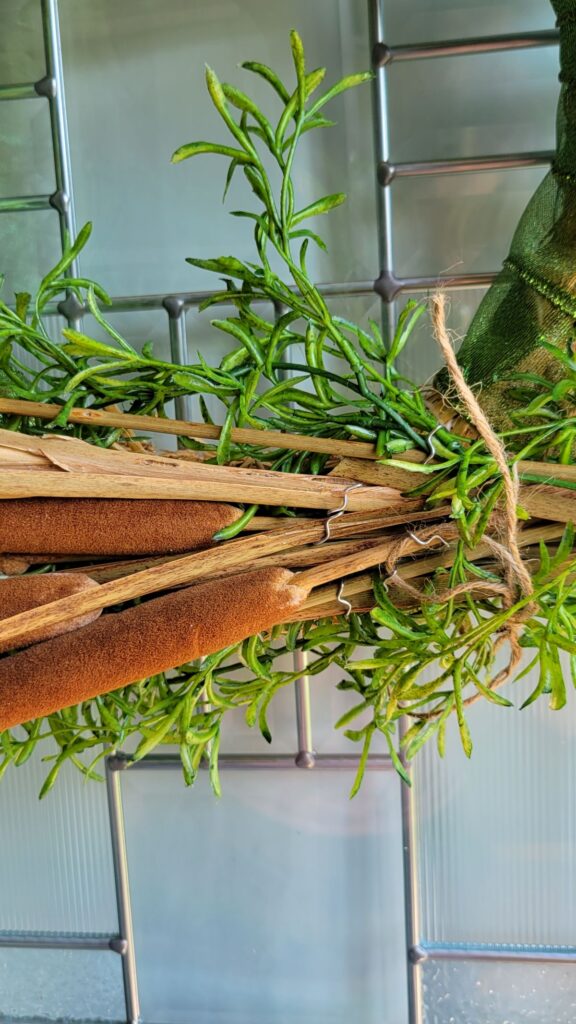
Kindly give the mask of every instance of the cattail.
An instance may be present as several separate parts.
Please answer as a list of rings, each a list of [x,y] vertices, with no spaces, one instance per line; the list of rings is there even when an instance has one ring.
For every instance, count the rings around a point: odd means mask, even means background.
[[[65,708],[214,652],[289,619],[308,594],[294,582],[294,575],[286,569],[268,568],[227,579],[201,584],[171,593],[117,613],[110,613],[82,628],[0,659],[0,731]]]
[[[103,556],[175,553],[200,549],[209,545],[215,533],[234,522],[241,514],[236,507],[222,503],[171,500],[86,498],[41,498],[10,499],[0,502],[0,553]]]
[[[56,600],[76,594],[98,586],[96,582],[87,576],[79,573],[71,574],[61,573],[56,575],[34,575],[12,579],[0,579],[0,619],[6,618]],[[83,614],[71,620],[50,626],[40,626],[26,638],[26,644],[34,643],[58,636],[86,625],[99,617],[100,609]],[[17,646],[17,642],[0,645],[0,651]]]

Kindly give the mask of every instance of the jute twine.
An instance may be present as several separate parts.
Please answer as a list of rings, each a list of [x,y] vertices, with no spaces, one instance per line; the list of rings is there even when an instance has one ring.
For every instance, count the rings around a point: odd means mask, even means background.
[[[473,580],[462,583],[441,593],[443,602],[472,591],[492,597],[501,596],[504,609],[510,608],[521,598],[531,598],[533,591],[532,577],[523,562],[518,541],[518,525],[519,481],[516,466],[511,469],[503,444],[493,430],[476,397],[466,382],[457,361],[446,325],[446,301],[444,293],[437,293],[431,300],[434,335],[441,352],[464,413],[492,456],[501,475],[504,493],[503,514],[492,516],[491,524],[497,531],[497,538],[486,534],[480,539],[501,564],[504,578],[502,582]],[[438,595],[427,595],[401,578],[396,569],[399,559],[415,552],[417,546],[447,543],[459,538],[458,526],[454,523],[434,525],[418,532],[417,536],[408,534],[401,538],[392,550],[385,564],[388,577],[392,583],[421,602],[438,603]],[[506,641],[510,646],[510,657],[506,666],[490,683],[490,688],[495,689],[509,679],[519,664],[522,654],[519,639],[522,625],[535,609],[529,599],[527,604],[509,618],[494,640],[495,651]],[[481,694],[475,694],[464,703],[472,704]]]
[[[503,563],[511,592],[511,604],[515,599],[518,588],[522,596],[529,597],[533,592],[532,578],[522,560],[517,538],[518,526],[517,508],[519,501],[519,483],[517,467],[510,468],[504,447],[492,428],[472,390],[468,385],[457,361],[446,326],[446,302],[444,293],[439,293],[432,297],[432,320],[435,338],[441,351],[452,381],[468,417],[494,459],[502,477],[505,498],[504,537],[505,545],[497,545],[494,550]]]

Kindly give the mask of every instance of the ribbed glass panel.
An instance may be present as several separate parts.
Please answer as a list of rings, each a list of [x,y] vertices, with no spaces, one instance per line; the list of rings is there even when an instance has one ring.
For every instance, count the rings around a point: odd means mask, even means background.
[[[17,949],[0,949],[0,1019],[5,1022],[30,1021],[100,1021],[113,1022],[125,1020],[125,1015],[120,956],[109,952],[65,950]]]
[[[489,706],[483,701],[469,710],[469,721],[475,746],[470,763],[460,750],[455,721],[450,726],[446,759],[441,762],[433,746],[420,752],[414,772],[422,912],[421,938],[428,941],[495,942],[555,945],[573,944],[576,907],[576,760],[574,694],[570,694],[570,704],[561,712],[551,712],[544,699],[523,711]],[[519,706],[534,684],[534,679],[506,688],[507,695]]]
[[[576,1018],[576,972],[572,965],[520,963],[452,962],[429,962],[422,966],[423,999],[424,1011],[423,1024],[511,1024],[572,1024]]]
[[[2,823],[2,837],[0,845],[0,931],[65,932],[113,933],[118,929],[105,787],[95,783],[85,784],[77,769],[63,769],[54,790],[40,803],[38,794],[48,766],[35,759],[20,768],[8,771],[0,786],[0,819]]]
[[[397,779],[391,774],[369,774],[358,797],[350,804],[346,795],[353,776],[348,773],[293,772],[223,772],[223,798],[215,800],[204,776],[192,791],[186,791],[173,772],[129,772],[122,776],[143,1019],[148,1024],[189,1024],[192,1010],[197,1021],[232,1024],[290,1024],[294,1021],[371,1024],[406,1020],[403,928],[401,846]]]

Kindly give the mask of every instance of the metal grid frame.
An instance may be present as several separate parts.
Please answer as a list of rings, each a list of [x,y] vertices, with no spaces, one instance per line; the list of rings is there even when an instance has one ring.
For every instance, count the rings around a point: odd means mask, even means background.
[[[543,151],[396,163],[391,158],[388,108],[389,68],[397,62],[482,54],[557,45],[558,33],[554,30],[392,46],[385,42],[384,0],[368,0],[370,43],[374,71],[373,114],[376,165],[380,271],[376,280],[328,283],[320,287],[326,296],[380,296],[386,329],[393,331],[396,299],[404,293],[424,292],[438,285],[439,276],[398,277],[394,270],[392,184],[401,177],[468,173],[539,166],[551,163],[553,152]],[[465,945],[427,943],[421,934],[414,791],[402,786],[402,815],[409,1024],[424,1024],[420,966],[428,960],[465,960],[549,963],[576,963],[576,948],[526,947],[507,945]],[[131,763],[120,753],[106,759],[106,785],[119,931],[110,935],[41,935],[33,933],[0,933],[0,947],[110,950],[122,957],[123,977],[127,1024],[139,1024],[140,1011],[120,773]],[[0,198],[0,212],[54,209],[58,214],[62,246],[76,232],[57,0],[40,0],[47,74],[38,82],[0,86],[0,102],[44,97],[49,104],[56,187],[52,195]],[[356,767],[356,755],[318,755],[314,752],[310,692],[305,656],[297,653],[295,666],[303,673],[295,685],[297,755],[225,755],[220,758],[221,770],[284,771],[296,768],[348,772]],[[114,297],[110,309],[115,312],[163,309],[167,314],[171,356],[177,362],[187,362],[186,313],[213,293],[195,292]],[[488,287],[497,272],[450,275],[450,289]],[[131,771],[173,770],[179,766],[179,755],[154,755],[131,766]],[[47,310],[75,324],[84,311],[74,297],[70,296]],[[389,771],[393,768],[388,755],[374,755],[369,759],[368,771]],[[191,418],[190,399],[181,398],[175,411],[179,418]]]
[[[385,0],[369,0],[369,9],[373,67],[376,75],[374,85],[374,123],[379,198],[380,276],[373,286],[385,303],[386,319],[390,333],[393,329],[395,300],[403,292],[424,290],[439,283],[435,277],[399,278],[394,273],[392,200],[391,185],[400,177],[477,172],[550,165],[554,154],[548,151],[486,155],[465,159],[434,160],[393,164],[390,153],[390,125],[388,112],[389,70],[393,64],[401,61],[476,55],[557,45],[559,36],[555,30],[411,44],[396,47],[386,44],[384,14]],[[417,828],[414,788],[401,787],[404,872],[405,924],[408,973],[408,1024],[423,1024],[425,1013],[423,1001],[421,965],[429,961],[484,961],[576,964],[576,947],[525,946],[509,944],[428,943],[421,933]],[[450,275],[450,289],[488,286],[496,275],[496,271],[483,274]]]

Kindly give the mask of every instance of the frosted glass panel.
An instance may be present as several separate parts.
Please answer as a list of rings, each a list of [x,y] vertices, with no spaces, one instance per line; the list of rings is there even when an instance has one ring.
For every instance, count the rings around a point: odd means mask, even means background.
[[[477,0],[470,2],[446,0],[403,0],[384,0],[387,20],[387,34],[392,42],[399,43],[469,37],[479,35],[532,31],[554,28],[554,16],[551,6],[543,0]]]
[[[2,0],[2,31],[0,35],[0,85],[9,85],[38,80],[46,74],[42,34],[41,7],[38,0]]]
[[[395,269],[399,276],[438,275],[449,284],[450,273],[498,271],[508,251],[512,236],[522,212],[545,173],[544,168],[501,172],[400,179],[393,187]]]
[[[93,783],[86,785],[76,769],[63,768],[54,790],[40,803],[37,796],[49,767],[36,758],[20,768],[9,769],[0,786],[0,819],[2,823],[0,847],[0,931],[73,932],[116,932],[117,926],[114,883],[107,816],[106,787]]]
[[[231,251],[251,257],[252,239],[244,224],[226,216],[221,204],[225,164],[212,157],[175,167],[169,161],[174,148],[190,139],[223,137],[223,130],[204,88],[204,62],[269,104],[271,115],[278,116],[269,88],[236,67],[241,60],[261,58],[287,77],[292,74],[288,35],[295,24],[306,42],[311,67],[328,64],[331,82],[340,74],[369,67],[370,60],[364,0],[337,6],[330,0],[310,4],[302,0],[284,7],[261,0],[191,3],[186,0],[131,0],[120,5],[114,0],[94,0],[90,5],[61,0],[61,14],[67,95],[78,221],[93,219],[98,227],[83,266],[113,290],[128,293],[205,288],[208,275],[184,264],[186,255],[207,256]],[[369,86],[336,101],[331,114],[340,126],[305,140],[297,179],[302,203],[332,191],[349,191],[350,203],[324,224],[331,252],[312,266],[319,279],[372,275],[376,261],[374,184]],[[228,209],[238,208],[248,197],[240,182],[232,187]],[[351,255],[348,241],[353,232],[357,241]]]
[[[433,747],[423,750],[416,762],[415,775],[422,909],[421,936],[426,941],[478,942],[559,945],[573,945],[576,908],[576,883],[575,696],[569,692],[570,704],[561,713],[549,711],[544,700],[522,711],[479,704],[469,710],[469,722],[475,746],[470,763],[460,751],[455,722],[451,728],[445,761],[441,761]],[[535,684],[533,679],[505,689],[507,695],[518,707]]]
[[[51,194],[55,188],[54,168],[50,128],[49,106],[43,98],[0,103],[0,197],[40,194]]]
[[[288,1024],[294,1021],[371,1024],[406,1020],[398,782],[392,774],[371,773],[357,799],[347,800],[348,773],[293,772],[226,772],[223,776],[223,798],[215,801],[204,776],[193,790],[185,790],[175,773],[126,773],[122,777],[143,1019],[150,1024],[189,1024],[191,1009],[202,1024]]]
[[[120,956],[111,952],[65,950],[11,949],[0,949],[0,1019],[6,1022],[35,1020],[40,1021],[125,1021],[125,1015]]]
[[[392,156],[394,160],[436,159],[551,148],[554,144],[555,108],[558,97],[558,47],[540,49],[406,62],[392,65],[389,75]],[[491,31],[490,26],[484,26],[483,34]],[[541,8],[546,9],[546,3],[541,0]]]
[[[425,1024],[523,1024],[530,1021],[539,1024],[572,1024],[576,1016],[576,973],[572,965],[542,965],[538,964],[429,962],[422,967]]]
[[[4,213],[0,214],[0,274],[5,274],[6,279],[2,293],[3,298],[12,301],[14,291],[34,291],[47,270],[55,264],[61,255],[58,216],[54,209],[43,211]]]

